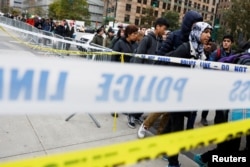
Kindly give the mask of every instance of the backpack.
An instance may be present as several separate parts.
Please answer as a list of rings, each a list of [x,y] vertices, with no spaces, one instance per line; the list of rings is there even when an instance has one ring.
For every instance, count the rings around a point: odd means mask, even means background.
[[[217,48],[216,55],[216,60],[219,60],[221,56],[221,49],[219,48]]]
[[[234,64],[249,65],[250,65],[250,53],[246,52],[242,52],[244,53],[240,53],[225,57],[222,58],[217,61],[219,62],[230,63]]]

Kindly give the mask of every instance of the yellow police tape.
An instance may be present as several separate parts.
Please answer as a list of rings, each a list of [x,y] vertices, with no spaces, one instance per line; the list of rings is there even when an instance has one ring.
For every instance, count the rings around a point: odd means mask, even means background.
[[[134,164],[142,161],[146,161],[158,158],[163,155],[167,155],[170,156],[175,155],[182,151],[186,151],[199,148],[213,144],[217,144],[230,139],[238,137],[244,134],[250,135],[250,119],[228,123],[225,123],[217,125],[191,130],[153,137],[148,138],[139,140],[131,141],[124,143],[111,145],[98,148],[59,154],[46,156],[27,160],[23,160],[14,162],[0,163],[0,167],[115,167]]]
[[[63,50],[51,48],[47,48],[43,46],[29,44],[28,42],[25,42],[18,38],[13,35],[7,31],[2,27],[0,27],[0,29],[6,33],[14,39],[20,43],[25,45],[33,49],[35,49],[48,52],[55,53],[60,53],[76,55],[108,55],[112,56],[113,55],[123,54],[125,53],[115,52],[116,51],[108,52],[95,52],[85,51],[87,52],[77,51]],[[131,54],[126,54],[129,55]]]

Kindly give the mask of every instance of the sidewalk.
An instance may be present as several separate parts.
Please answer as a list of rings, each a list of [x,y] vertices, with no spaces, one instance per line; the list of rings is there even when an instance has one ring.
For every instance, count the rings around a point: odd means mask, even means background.
[[[69,115],[31,115],[9,116],[1,116],[0,119],[1,124],[0,133],[0,162],[9,161],[52,154],[55,153],[59,153],[76,150],[81,150],[89,148],[103,146],[121,142],[124,142],[132,140],[137,140],[137,132],[139,124],[136,129],[130,129],[127,125],[127,116],[120,114],[117,120],[117,130],[113,132],[113,117],[109,114],[92,114],[100,124],[101,128],[98,128],[88,114],[77,114],[68,121],[64,121]],[[160,159],[158,159],[153,161],[141,163],[133,166],[140,167],[154,166],[163,167],[167,165],[167,161]],[[181,154],[179,158],[182,165],[182,167],[196,167],[197,165],[189,158],[185,155]]]

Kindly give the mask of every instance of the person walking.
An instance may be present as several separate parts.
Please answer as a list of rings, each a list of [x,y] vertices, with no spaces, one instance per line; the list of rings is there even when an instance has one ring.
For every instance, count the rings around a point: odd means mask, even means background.
[[[149,54],[154,55],[158,52],[157,51],[161,45],[162,41],[162,37],[169,26],[169,25],[168,21],[164,18],[159,18],[155,21],[154,26],[154,31],[151,32],[144,36],[140,42],[139,43],[138,47],[135,52],[137,54]],[[136,128],[136,124],[134,123],[138,122],[140,124],[142,123],[140,117],[142,116],[143,112],[141,113],[132,113],[128,114],[128,126],[131,128]],[[156,61],[151,60],[132,57],[130,60],[131,63],[148,64],[153,64],[155,65],[159,63]],[[143,138],[147,127],[143,125],[142,124],[138,132],[138,137]],[[151,119],[152,120],[156,118]],[[142,135],[141,137],[139,136]]]
[[[204,51],[204,47],[203,45],[207,43],[209,40],[211,36],[212,26],[205,22],[198,22],[193,25],[193,26],[189,36],[189,41],[182,44],[175,50],[168,55],[168,56],[181,58],[205,60],[206,58]],[[184,130],[184,120],[185,112],[172,112],[169,119],[167,127],[168,131],[166,132],[175,132],[179,131]],[[178,159],[178,155],[168,157],[169,164],[167,165],[170,167],[179,167],[180,165]]]

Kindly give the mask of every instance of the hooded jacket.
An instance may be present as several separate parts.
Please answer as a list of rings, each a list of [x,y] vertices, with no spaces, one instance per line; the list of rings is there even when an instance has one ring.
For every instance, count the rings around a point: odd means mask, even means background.
[[[149,35],[143,36],[145,37],[141,40],[135,53],[140,54],[147,54],[156,55],[157,51],[161,45],[162,41],[162,38],[160,37],[156,37],[155,33],[151,32],[147,34]],[[133,57],[132,57],[130,61],[130,62],[134,63],[149,64],[157,64],[157,62],[152,60],[144,59]]]
[[[157,54],[161,55],[165,55],[165,54],[178,48],[182,43],[190,41],[189,40],[189,33],[191,32],[192,26],[195,23],[201,21],[203,21],[202,15],[200,13],[190,10],[192,11],[188,11],[185,15],[182,22],[181,29],[177,30],[172,32],[162,44],[157,53]]]

